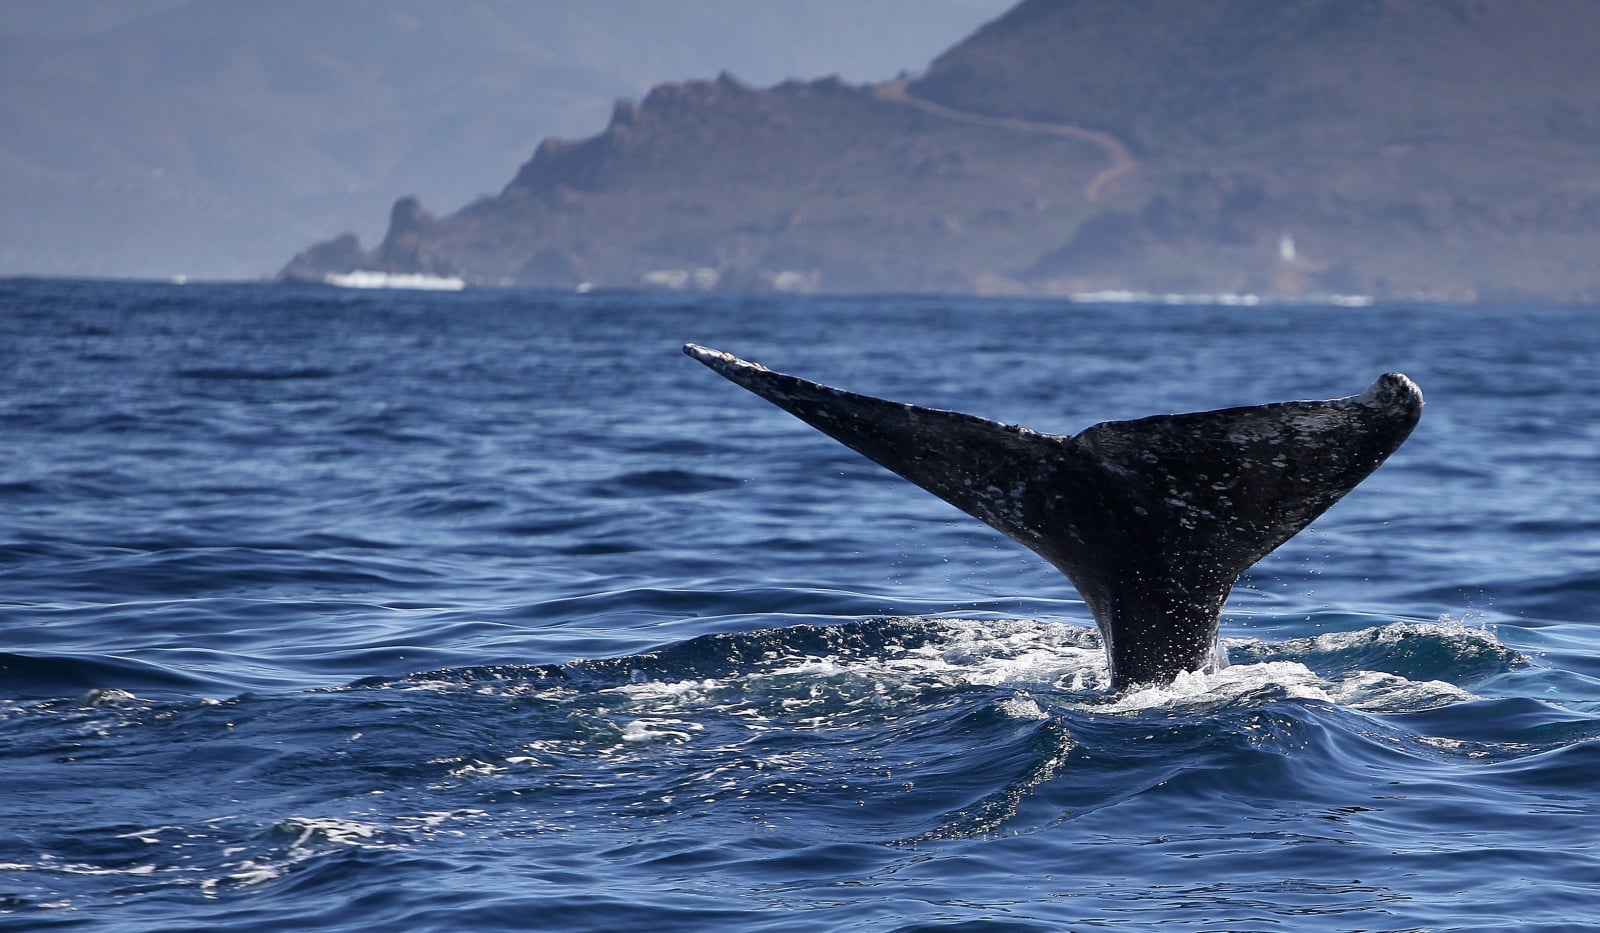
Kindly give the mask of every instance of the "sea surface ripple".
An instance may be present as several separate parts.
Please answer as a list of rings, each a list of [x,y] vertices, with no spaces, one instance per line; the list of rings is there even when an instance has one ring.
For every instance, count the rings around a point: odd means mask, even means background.
[[[1600,922],[1600,797],[1600,319],[1592,310],[1519,307],[1177,307],[967,299],[355,291],[318,287],[0,280],[0,826],[0,928],[92,930],[1061,930],[1363,930],[1570,929]],[[1382,371],[1408,372],[1429,399],[1417,433],[1374,477],[1243,579],[1224,614],[1225,670],[1113,695],[1089,614],[1065,580],[1027,552],[680,356],[690,339],[838,386],[1069,434],[1101,420],[1359,392]]]

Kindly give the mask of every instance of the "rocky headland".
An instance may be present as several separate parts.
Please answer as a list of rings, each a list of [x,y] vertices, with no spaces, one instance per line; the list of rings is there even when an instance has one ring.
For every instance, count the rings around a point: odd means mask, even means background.
[[[384,242],[368,251],[350,235],[308,248],[284,267],[284,278],[307,280],[358,270],[459,277],[474,285],[1042,294],[1116,291],[1298,295],[1357,294],[1386,299],[1600,301],[1600,3],[1576,0],[1025,0],[908,79],[867,86],[828,80],[752,88],[732,77],[655,87],[641,102],[619,101],[605,131],[582,141],[546,140],[500,193],[436,218],[410,197],[396,203]]]

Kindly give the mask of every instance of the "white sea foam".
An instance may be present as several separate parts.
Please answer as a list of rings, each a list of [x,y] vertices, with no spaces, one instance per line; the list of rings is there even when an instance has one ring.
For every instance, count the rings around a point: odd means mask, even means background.
[[[1104,652],[1087,629],[1046,623],[954,621],[946,624],[949,641],[906,652],[908,669],[937,674],[957,682],[978,686],[996,686],[1009,683],[1050,683],[1070,689],[1094,689],[1105,682]]]
[[[903,620],[925,627],[930,636],[905,647],[889,644],[856,652],[844,647],[823,656],[771,654],[763,661],[720,677],[654,678],[639,672],[629,681],[588,694],[570,687],[541,698],[572,707],[572,714],[598,728],[583,741],[609,736],[612,748],[695,741],[709,711],[729,716],[752,732],[776,727],[775,721],[822,726],[845,714],[893,715],[931,693],[967,687],[1016,689],[1015,696],[998,704],[1005,714],[1030,719],[1053,707],[1128,716],[1159,708],[1212,706],[1255,697],[1330,703],[1376,713],[1425,709],[1473,699],[1471,692],[1443,680],[1415,680],[1381,671],[1351,670],[1341,654],[1420,639],[1441,642],[1445,656],[1501,649],[1491,633],[1452,622],[1401,622],[1268,644],[1254,639],[1225,639],[1219,650],[1223,662],[1210,671],[1181,674],[1172,683],[1111,695],[1105,659],[1096,634],[1086,626],[1017,620]],[[543,756],[560,755],[570,748],[530,748],[507,763],[540,766]],[[531,688],[497,680],[476,689],[516,694]],[[463,689],[459,680],[438,684],[411,684],[408,689]]]
[[[1405,712],[1423,710],[1476,699],[1476,695],[1455,685],[1436,680],[1414,681],[1397,675],[1379,672],[1361,671],[1347,676],[1336,685],[1332,698],[1337,703],[1367,712]]]
[[[621,738],[624,743],[639,743],[665,741],[688,741],[694,733],[701,730],[703,726],[686,720],[673,718],[659,718],[657,719],[636,719],[627,723],[623,729]]]
[[[1366,307],[1374,304],[1371,296],[1355,294],[1322,294],[1302,296],[1265,296],[1249,293],[1166,293],[1129,290],[1108,289],[1099,291],[1075,293],[1068,298],[1075,303],[1118,304],[1127,303],[1178,306],[1192,305],[1203,306],[1254,307],[1264,305],[1328,305],[1338,307]]]
[[[1106,711],[1131,712],[1174,704],[1227,701],[1266,691],[1279,691],[1285,698],[1326,702],[1377,713],[1415,711],[1476,699],[1475,693],[1441,680],[1414,680],[1390,672],[1358,670],[1336,675],[1319,675],[1300,660],[1284,660],[1329,655],[1373,645],[1396,645],[1415,638],[1433,639],[1466,651],[1489,649],[1503,650],[1491,632],[1444,618],[1438,622],[1399,622],[1351,631],[1327,633],[1268,645],[1253,639],[1225,640],[1221,648],[1262,660],[1242,660],[1214,672],[1181,674],[1169,685],[1137,689],[1118,698]]]
[[[461,277],[417,274],[398,274],[375,271],[358,270],[349,273],[325,275],[324,282],[338,287],[368,289],[399,289],[441,291],[455,291],[464,289],[466,283]]]
[[[321,817],[290,817],[279,824],[279,829],[297,836],[290,845],[297,848],[306,846],[311,841],[324,841],[337,844],[370,847],[387,847],[376,841],[381,828],[377,824],[345,819]]]
[[[1004,699],[998,704],[998,708],[1009,717],[1024,720],[1044,720],[1049,718],[1049,714],[1044,711],[1035,700],[1027,696],[1019,695]]]
[[[455,821],[479,819],[488,816],[487,811],[475,808],[460,808],[455,810],[445,811],[429,811],[410,816],[397,817],[396,822],[403,824],[409,824],[424,830],[432,830]]]
[[[1329,632],[1307,637],[1287,640],[1267,646],[1256,640],[1240,640],[1234,643],[1246,647],[1269,647],[1276,652],[1301,654],[1333,652],[1369,644],[1393,645],[1410,638],[1427,637],[1454,643],[1470,642],[1482,646],[1500,646],[1491,628],[1470,626],[1464,621],[1442,615],[1436,622],[1399,621],[1371,627],[1347,631]]]

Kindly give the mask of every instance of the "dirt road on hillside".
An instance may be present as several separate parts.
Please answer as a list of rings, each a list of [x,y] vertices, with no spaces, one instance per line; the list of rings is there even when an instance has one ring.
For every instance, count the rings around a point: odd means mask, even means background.
[[[873,91],[880,99],[910,107],[940,118],[976,125],[1019,132],[1071,138],[1089,142],[1101,148],[1112,164],[1093,177],[1083,190],[1087,201],[1096,202],[1112,185],[1138,167],[1138,163],[1125,144],[1111,134],[1067,124],[1040,122],[1018,118],[998,117],[958,110],[911,95],[905,78],[878,84]]]

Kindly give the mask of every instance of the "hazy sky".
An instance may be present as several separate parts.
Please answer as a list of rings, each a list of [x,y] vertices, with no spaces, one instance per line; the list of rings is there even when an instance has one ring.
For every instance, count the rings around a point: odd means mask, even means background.
[[[44,36],[84,36],[142,18],[151,14],[186,5],[189,0],[0,0],[0,34]]]
[[[297,249],[346,230],[379,237],[394,199],[413,194],[439,214],[503,187],[543,137],[592,135],[603,129],[616,97],[639,97],[655,83],[713,77],[724,69],[755,85],[835,74],[860,83],[924,67],[934,56],[1010,6],[1008,0],[391,0],[0,0],[0,203],[0,274],[257,277],[273,274]]]

